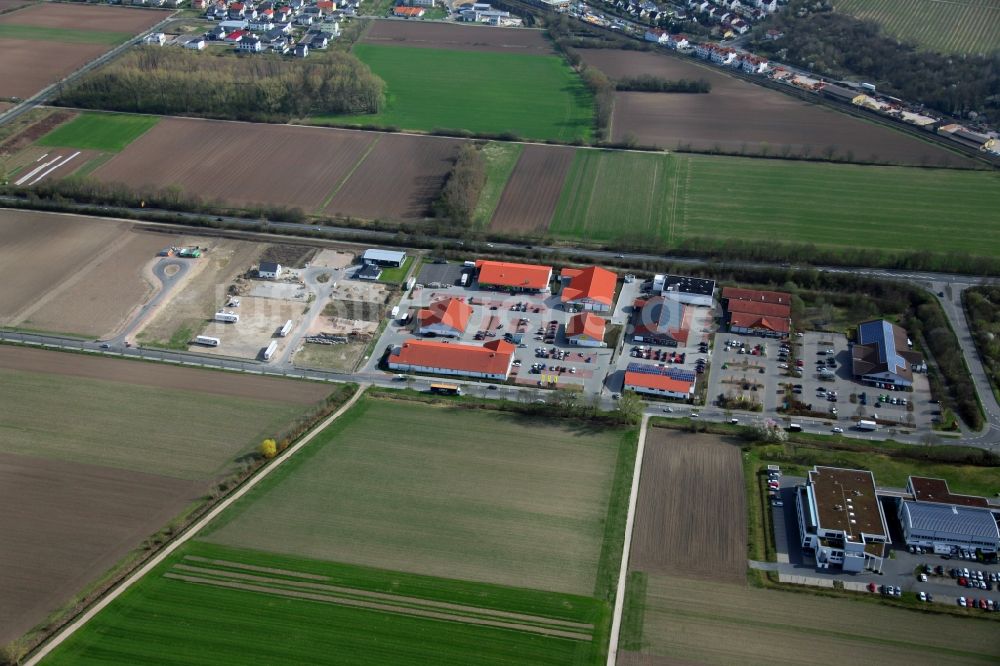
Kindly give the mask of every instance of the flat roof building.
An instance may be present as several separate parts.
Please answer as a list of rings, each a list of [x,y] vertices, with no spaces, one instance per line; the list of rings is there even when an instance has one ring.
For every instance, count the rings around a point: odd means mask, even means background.
[[[802,548],[815,556],[817,570],[839,565],[846,572],[862,572],[865,568],[880,569],[883,561],[885,546],[890,540],[884,513],[876,493],[874,477],[870,471],[817,466],[809,472],[806,484],[796,488],[796,508],[800,531]]]
[[[446,298],[431,303],[428,308],[419,310],[417,315],[418,331],[421,335],[437,335],[447,337],[460,337],[466,330],[473,311],[472,307],[459,298]]]
[[[660,367],[631,362],[627,367],[622,388],[638,393],[676,399],[688,399],[693,395],[696,381],[695,373],[673,367]]]
[[[560,300],[564,305],[577,307],[587,310],[603,312],[610,311],[613,305],[617,282],[617,274],[603,268],[594,266],[586,269],[575,269],[571,268],[563,269],[560,274],[563,285],[560,295]]]
[[[886,384],[892,387],[908,387],[913,385],[913,368],[924,368],[923,356],[919,353],[909,350],[908,336],[904,329],[886,320],[872,320],[858,325],[857,340],[852,347],[852,373],[858,381],[871,385]]]
[[[698,306],[710,307],[714,304],[713,300],[716,284],[714,280],[666,274],[656,274],[653,279],[653,290],[681,303]]]
[[[355,272],[354,277],[359,280],[376,281],[380,278],[383,269],[378,265],[374,263],[365,263],[360,269]]]
[[[515,349],[514,345],[502,340],[493,340],[481,346],[443,341],[411,339],[392,349],[387,362],[390,369],[404,372],[408,371],[442,375],[461,376],[501,380],[506,380],[510,375]]]
[[[476,267],[480,286],[504,289],[511,291],[522,291],[539,292],[548,291],[552,275],[552,268],[548,266],[491,261],[487,260],[477,260]]]
[[[968,506],[904,500],[900,503],[899,518],[906,544],[937,549],[941,547],[957,547],[989,553],[1000,553],[1000,531],[995,514],[988,509]]]
[[[388,267],[398,267],[402,266],[406,259],[406,253],[401,251],[395,251],[376,249],[367,249],[362,256],[362,263],[371,264]]]
[[[565,326],[566,337],[571,344],[593,347],[605,347],[604,339],[606,328],[606,320],[591,313],[585,312],[572,316]]]

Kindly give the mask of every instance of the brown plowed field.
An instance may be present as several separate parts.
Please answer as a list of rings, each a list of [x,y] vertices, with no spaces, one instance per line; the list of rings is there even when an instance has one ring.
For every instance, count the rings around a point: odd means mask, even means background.
[[[740,583],[744,582],[747,563],[747,534],[744,484],[739,447],[712,435],[695,435],[672,429],[650,428],[647,434],[632,542],[630,569],[654,573],[666,573]]]
[[[575,154],[575,149],[551,146],[526,145],[502,194],[489,228],[514,233],[532,233],[546,230],[558,203],[565,179]]]
[[[22,6],[29,4],[33,0],[0,0],[0,11],[4,11],[13,9]]]
[[[588,49],[579,51],[585,62],[599,69],[612,78],[648,74],[668,79],[705,79],[713,86],[709,94],[617,93],[613,122],[613,137],[618,142],[631,133],[642,145],[655,145],[668,150],[686,146],[696,150],[720,149],[729,153],[760,153],[764,143],[772,156],[783,153],[818,155],[828,147],[835,147],[837,155],[850,161],[872,161],[917,165],[971,165],[969,160],[946,149],[903,133],[841,113],[820,104],[811,104],[788,95],[728,75],[709,65],[678,56],[646,52]]]
[[[23,634],[82,590],[181,511],[204,491],[204,481],[200,483],[117,469],[0,453],[0,506],[6,507],[0,514],[0,560],[3,564],[0,580],[0,644],[5,644]]]
[[[501,52],[508,53],[512,52],[545,55],[553,53],[552,45],[544,36],[543,31],[532,29],[504,28],[431,22],[418,22],[391,20],[376,20],[362,41],[375,44],[465,50]]]
[[[50,84],[62,79],[83,65],[109,50],[108,46],[99,44],[44,42],[5,38],[0,40],[0,70],[3,74],[0,78],[0,97],[12,97],[29,98]]]
[[[330,387],[320,383],[215,371],[110,358],[100,358],[86,355],[0,345],[0,367],[20,371],[65,375],[121,382],[168,389],[189,390],[218,395],[259,399],[282,403],[308,405],[315,403],[330,393]]]
[[[78,3],[55,3],[43,2],[26,8],[0,16],[0,23],[12,25],[26,25],[62,29],[138,33],[167,18],[172,12],[146,9],[138,9]],[[43,60],[48,57],[48,41],[43,45],[36,45],[36,56]]]
[[[22,312],[51,290],[82,271],[106,245],[130,229],[127,223],[102,221],[48,213],[5,210],[0,212],[0,324],[8,324]]]
[[[429,216],[432,202],[437,198],[447,175],[451,170],[461,140],[395,134],[381,135],[377,144],[328,205],[324,212],[356,216],[371,219],[418,219]]]
[[[105,182],[121,182],[134,187],[180,185],[185,191],[209,200],[219,200],[238,205],[259,203],[295,206],[311,211],[319,206],[358,161],[376,135],[369,133],[276,125],[165,118],[92,174]]]

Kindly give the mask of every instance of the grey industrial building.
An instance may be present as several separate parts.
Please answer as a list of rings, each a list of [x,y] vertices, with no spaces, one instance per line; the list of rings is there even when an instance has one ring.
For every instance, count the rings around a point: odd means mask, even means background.
[[[906,544],[939,550],[945,550],[955,547],[986,553],[1000,553],[1000,529],[997,522],[997,515],[990,508],[985,498],[974,496],[952,494],[945,480],[920,477],[909,477],[906,488],[913,499],[900,501],[898,513],[901,527]]]

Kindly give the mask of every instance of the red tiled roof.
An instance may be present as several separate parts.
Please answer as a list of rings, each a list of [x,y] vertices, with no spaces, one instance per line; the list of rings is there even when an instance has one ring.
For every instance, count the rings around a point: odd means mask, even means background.
[[[419,310],[418,317],[421,327],[437,324],[442,324],[462,332],[466,330],[470,318],[473,311],[472,307],[460,299],[456,298],[449,298],[435,301],[428,308]]]
[[[514,345],[502,340],[491,341],[482,346],[428,340],[412,339],[403,343],[396,354],[390,354],[389,363],[401,364],[431,368],[438,368],[475,373],[505,375],[509,370],[515,349]]]
[[[768,303],[785,304],[787,305],[791,303],[791,295],[784,292],[765,291],[757,290],[745,289],[734,287],[725,287],[722,292],[722,298],[726,299],[750,301],[756,301]]]
[[[741,328],[752,329],[764,329],[782,333],[789,333],[789,319],[778,317],[764,317],[754,314],[735,312],[730,316],[730,325]]]
[[[424,13],[424,9],[419,7],[393,7],[393,13],[398,16],[419,16]]]
[[[588,312],[575,315],[569,321],[566,326],[566,333],[567,337],[574,337],[582,334],[594,340],[603,340],[605,333],[606,321],[602,318]]]
[[[595,266],[580,271],[574,275],[567,275],[567,269],[562,270],[562,277],[571,277],[570,281],[563,289],[560,296],[562,302],[567,303],[583,299],[588,299],[609,306],[613,303],[617,278],[616,274],[605,269]]]
[[[626,371],[624,382],[624,387],[634,387],[647,388],[686,394],[690,392],[693,382],[677,379],[662,375],[632,372]]]
[[[788,305],[758,301],[748,301],[729,299],[727,307],[728,311],[732,313],[735,312],[765,316],[787,318],[790,316],[790,308]]]
[[[244,34],[244,30],[236,30],[226,35],[226,40],[237,41],[241,39]]]
[[[548,266],[502,262],[483,260],[478,260],[475,265],[479,272],[479,282],[483,284],[533,289],[543,289],[547,287],[551,278],[552,268]]]

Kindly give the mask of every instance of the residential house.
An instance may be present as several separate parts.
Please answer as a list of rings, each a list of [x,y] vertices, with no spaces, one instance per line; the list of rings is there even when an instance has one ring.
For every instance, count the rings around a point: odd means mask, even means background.
[[[189,38],[184,44],[184,48],[195,50],[204,50],[206,47],[206,43],[205,39],[201,36]]]
[[[667,47],[674,49],[686,49],[691,45],[685,35],[681,34],[669,35],[667,43]]]
[[[731,22],[730,26],[737,34],[742,35],[748,32],[750,28],[750,26],[747,22],[740,18],[736,18]]]
[[[282,23],[286,22],[290,20],[292,16],[292,11],[291,7],[285,6],[275,9],[274,13],[273,18],[276,23]]]
[[[405,0],[405,4],[409,6],[415,6],[428,8],[432,8],[436,6],[436,0]]]
[[[776,11],[778,7],[777,0],[757,0],[756,4],[758,9],[766,13],[772,13]]]
[[[645,41],[661,44],[667,44],[669,40],[669,34],[665,30],[658,28],[651,28],[646,30],[644,37]]]
[[[309,44],[310,48],[316,50],[322,50],[328,48],[329,43],[329,39],[325,35],[321,34],[316,34],[311,37]]]
[[[266,38],[268,44],[268,48],[273,52],[284,55],[290,53],[290,43],[288,37],[287,37],[279,32],[279,36]]]
[[[241,19],[247,16],[246,6],[242,3],[234,3],[228,6],[228,18],[235,20]]]
[[[166,41],[166,37],[164,33],[160,32],[152,33],[143,38],[143,43],[148,45],[152,45],[163,46]]]
[[[314,20],[313,16],[308,14],[299,14],[295,19],[295,24],[301,26],[310,26],[313,24]]]
[[[206,8],[208,4],[208,0],[192,0],[192,8],[198,10],[202,10]]]
[[[319,0],[316,5],[323,13],[323,15],[327,15],[337,8],[336,3],[330,0]]]
[[[393,15],[397,17],[406,18],[422,18],[426,11],[421,7],[412,7],[398,6],[393,8]]]
[[[243,37],[247,34],[245,30],[236,30],[226,34],[225,41],[233,43],[239,43]]]
[[[215,41],[222,40],[226,39],[227,31],[223,27],[219,26],[214,26],[208,30],[205,34],[207,39]]]
[[[252,30],[265,32],[275,27],[275,23],[262,14],[256,18],[248,21],[248,27]]]
[[[303,58],[307,57],[309,52],[309,45],[304,43],[300,43],[295,46],[294,51],[294,55],[297,57]]]
[[[263,50],[263,43],[258,36],[248,33],[242,36],[237,45],[237,49],[241,52],[258,53]]]
[[[774,41],[780,39],[785,35],[782,31],[775,29],[768,29],[765,34],[765,39]]]
[[[710,55],[710,60],[717,64],[728,65],[734,62],[737,56],[736,52],[732,48],[726,47],[717,47]]]
[[[259,278],[266,279],[277,279],[281,275],[283,268],[281,265],[275,262],[262,261],[259,265],[257,273]]]

